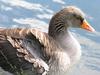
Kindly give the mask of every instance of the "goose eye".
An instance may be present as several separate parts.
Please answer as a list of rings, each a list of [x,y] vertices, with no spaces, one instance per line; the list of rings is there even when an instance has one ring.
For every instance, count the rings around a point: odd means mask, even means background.
[[[82,23],[84,20],[85,19],[81,17],[81,16],[73,14],[73,15],[76,19],[81,21]]]

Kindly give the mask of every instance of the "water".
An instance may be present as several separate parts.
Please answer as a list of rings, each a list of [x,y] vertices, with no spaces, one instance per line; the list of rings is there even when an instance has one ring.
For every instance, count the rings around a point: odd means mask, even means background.
[[[50,19],[53,14],[64,7],[68,6],[69,5],[73,5],[78,7],[82,9],[86,14],[86,18],[93,27],[95,28],[96,32],[94,33],[92,33],[78,29],[72,30],[74,29],[70,30],[74,33],[73,34],[80,43],[82,47],[82,56],[80,61],[72,70],[69,74],[70,75],[100,75],[100,27],[99,23],[100,25],[99,19],[100,21],[100,7],[97,6],[100,2],[99,0],[90,0],[92,1],[86,0],[0,0],[0,27],[7,27],[11,28],[18,27],[28,27],[28,28],[32,27],[40,29],[43,31],[47,32],[48,24]],[[2,70],[0,70],[0,75],[12,75]]]

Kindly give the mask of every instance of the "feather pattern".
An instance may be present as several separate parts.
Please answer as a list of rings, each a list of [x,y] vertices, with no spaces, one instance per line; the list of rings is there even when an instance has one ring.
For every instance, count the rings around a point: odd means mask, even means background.
[[[38,36],[39,32],[38,34],[38,31],[32,30],[34,31],[27,29],[22,29],[16,28],[18,29],[0,29],[0,34],[3,38],[4,39],[5,37],[5,41],[9,42],[8,45],[11,44],[13,48],[17,50],[17,56],[23,58],[25,58],[23,59],[33,64],[33,67],[38,68],[38,70],[41,70],[42,68],[42,71],[38,73],[41,73],[45,71],[48,71],[49,69],[48,65],[43,61],[43,59],[46,60],[48,60],[42,57],[44,56],[46,57],[44,53],[42,51],[42,45],[40,45],[40,41],[42,44],[44,39],[42,38],[45,36]],[[2,44],[1,40],[2,42],[1,36],[0,38],[1,39],[0,42]],[[34,32],[34,36],[32,33],[30,32]],[[3,49],[2,52],[4,52]],[[45,41],[44,44],[46,43]],[[42,32],[41,34],[43,34]],[[35,45],[36,43],[36,47]],[[1,44],[0,46],[1,48]],[[35,40],[37,41],[34,41]]]
[[[63,50],[60,48],[59,47],[55,40],[53,40],[53,38],[48,36],[47,33],[41,32],[39,30],[31,29],[24,29],[16,28],[14,29],[0,29],[0,35],[4,37],[5,37],[5,41],[7,41],[9,45],[10,44],[15,50],[16,48],[17,53],[15,53],[18,57],[22,58],[26,61],[27,61],[32,64],[33,64],[33,67],[38,69],[38,71],[36,71],[37,73],[42,74],[46,74],[49,69],[50,65],[48,64],[52,63],[54,58],[57,59],[55,60],[59,60],[54,57],[58,57],[55,55],[60,55],[58,54],[57,53],[58,48],[59,50]],[[1,41],[3,40],[0,40],[1,44],[3,43]],[[15,65],[16,62],[13,61]],[[3,49],[2,52],[4,52]],[[8,58],[7,55],[6,58]],[[25,69],[23,68],[22,68],[23,70]],[[8,50],[10,49],[9,47]]]

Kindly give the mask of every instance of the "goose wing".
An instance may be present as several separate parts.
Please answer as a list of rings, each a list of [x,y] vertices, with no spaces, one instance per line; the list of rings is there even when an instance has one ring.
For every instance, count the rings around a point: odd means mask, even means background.
[[[46,61],[48,57],[49,56],[46,56],[44,49],[43,41],[41,41],[41,39],[43,40],[43,36],[39,36],[41,35],[45,35],[45,33],[39,32],[37,30],[31,29],[22,29],[16,28],[18,29],[0,29],[0,66],[5,70],[15,74],[22,75],[22,73],[27,73],[29,75],[36,75],[40,74],[38,75],[47,74],[45,73],[49,70],[48,63],[47,65]]]

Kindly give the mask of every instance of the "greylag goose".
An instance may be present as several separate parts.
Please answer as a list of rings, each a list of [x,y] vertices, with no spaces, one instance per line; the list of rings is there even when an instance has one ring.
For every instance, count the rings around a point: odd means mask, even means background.
[[[72,35],[70,31],[68,30],[70,27],[77,28],[81,28],[89,31],[92,32],[94,31],[93,26],[92,28],[86,20],[83,12],[78,8],[74,6],[68,6],[57,13],[53,16],[49,24],[49,28],[48,33],[42,32],[33,28],[8,28],[10,29],[5,28],[1,28],[0,31],[0,65],[4,70],[9,72],[15,75],[64,75],[69,69],[69,68],[79,60],[81,55],[81,49],[80,45],[77,41]]]

